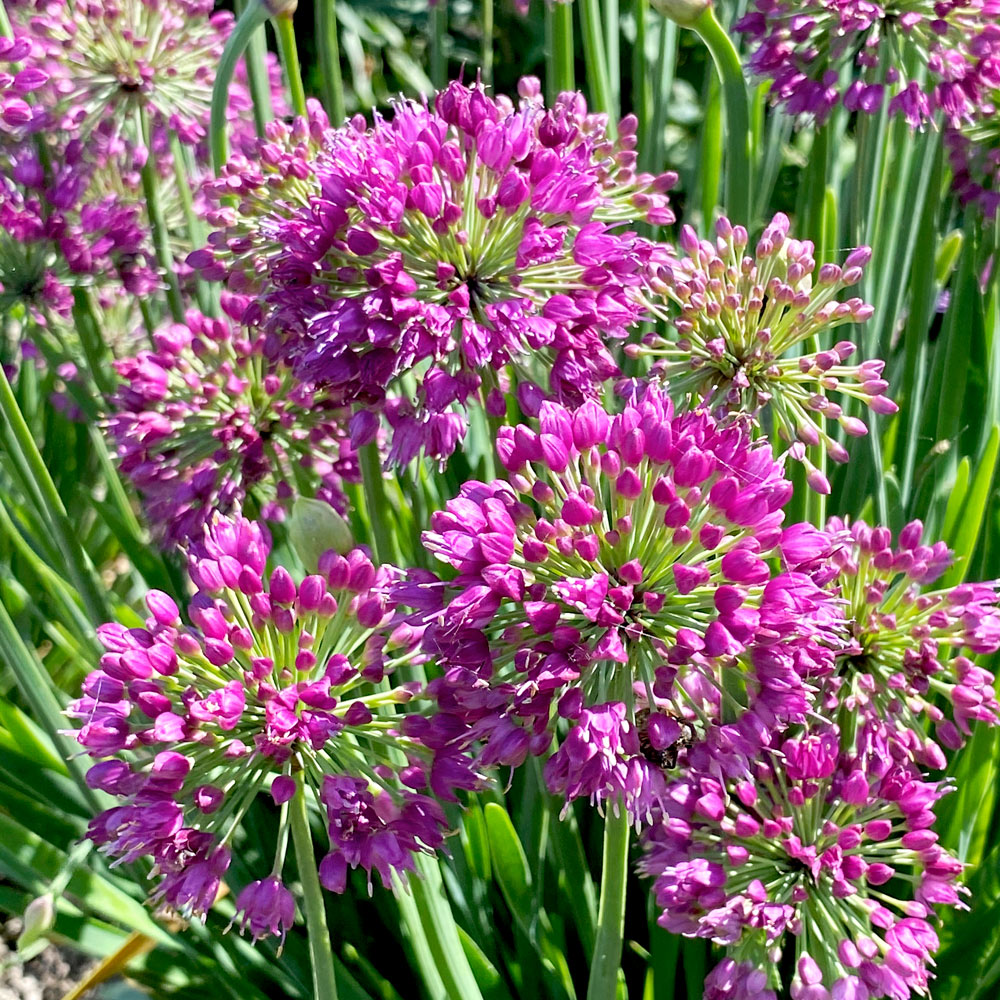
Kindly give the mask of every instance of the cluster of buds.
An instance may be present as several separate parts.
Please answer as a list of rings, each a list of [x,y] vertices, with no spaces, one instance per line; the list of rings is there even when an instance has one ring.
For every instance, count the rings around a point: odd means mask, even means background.
[[[747,253],[748,231],[723,217],[716,221],[716,241],[699,240],[691,226],[682,227],[680,249],[654,265],[644,302],[650,314],[675,328],[677,340],[652,331],[625,350],[632,357],[651,357],[650,377],[664,380],[673,396],[745,419],[768,407],[780,435],[791,444],[790,454],[807,465],[810,486],[826,494],[831,489],[824,475],[807,459],[805,446],[822,444],[836,461],[847,461],[847,450],[825,430],[819,419],[836,420],[846,433],[855,437],[868,431],[863,421],[846,413],[830,394],[857,399],[879,414],[895,413],[897,406],[884,395],[888,385],[882,378],[884,362],[873,359],[854,366],[845,363],[857,348],[844,340],[822,350],[812,346],[825,332],[844,324],[861,324],[872,315],[872,307],[856,297],[841,301],[838,294],[859,282],[872,253],[868,248],[852,250],[842,267],[828,262],[817,270],[812,242],[788,239],[789,219],[780,213],[766,227],[751,256]],[[804,344],[808,353],[789,356]]]

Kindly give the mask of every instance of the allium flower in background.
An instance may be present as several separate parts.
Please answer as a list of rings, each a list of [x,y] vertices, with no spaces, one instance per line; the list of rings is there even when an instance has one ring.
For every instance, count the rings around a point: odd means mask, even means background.
[[[735,25],[753,45],[748,67],[759,77],[772,80],[771,98],[793,115],[809,116],[822,123],[840,102],[849,110],[875,114],[889,96],[888,112],[903,115],[913,128],[922,126],[939,111],[952,124],[968,119],[982,107],[991,80],[996,85],[994,60],[1000,49],[1000,4],[995,0],[888,0],[881,4],[860,0],[753,0],[746,15]]]
[[[336,397],[299,380],[286,365],[267,358],[264,335],[226,318],[211,318],[191,309],[184,324],[172,323],[154,333],[155,349],[115,362],[121,381],[108,426],[118,448],[121,468],[141,493],[149,522],[165,543],[199,539],[215,511],[226,513],[254,504],[266,519],[281,519],[286,505],[297,495],[318,496],[342,512],[347,508],[341,482],[358,478],[356,458],[347,438],[347,411]],[[245,312],[245,301],[225,293],[222,302],[230,318]]]
[[[426,647],[446,669],[431,685],[443,712],[442,728],[478,747],[481,764],[514,764],[548,751],[559,718],[569,720],[570,732],[545,769],[552,790],[625,807],[636,821],[647,819],[675,750],[695,739],[720,759],[753,753],[776,718],[801,718],[809,703],[800,673],[822,669],[833,604],[802,574],[773,575],[765,559],[774,552],[791,487],[765,443],[752,443],[739,427],[718,425],[704,410],[675,416],[670,400],[654,388],[612,418],[593,400],[573,412],[553,402],[542,403],[539,433],[525,426],[501,428],[498,450],[510,482],[467,483],[459,496],[433,517],[424,544],[460,574],[442,587],[415,580],[400,588],[400,601],[424,607]]]
[[[394,628],[394,608],[386,593],[396,571],[376,568],[362,549],[341,557],[331,550],[320,558],[320,572],[297,582],[282,568],[265,572],[270,545],[260,527],[246,520],[217,518],[189,554],[189,574],[198,591],[188,606],[189,625],[182,623],[176,603],[160,591],[145,598],[151,615],[143,629],[111,623],[98,629],[106,653],[67,712],[81,723],[76,739],[96,762],[87,775],[89,784],[122,800],[92,820],[89,835],[110,857],[126,862],[149,855],[160,878],[152,900],[186,916],[205,915],[228,868],[241,820],[263,792],[281,807],[294,795],[306,794],[324,813],[331,846],[320,867],[320,880],[330,891],[343,892],[351,867],[379,873],[383,884],[413,868],[413,854],[439,848],[447,825],[440,804],[426,792],[430,781],[445,796],[462,772],[451,767],[436,771],[432,755],[415,737],[404,733],[406,717],[396,712],[420,694],[403,671],[414,655],[414,630]],[[289,829],[282,809],[275,866],[268,877],[250,884],[237,897],[237,920],[255,936],[283,934],[293,919],[293,899],[280,878]]]
[[[71,3],[43,1],[35,11],[25,11],[21,30],[36,43],[32,61],[46,70],[51,78],[44,103],[51,116],[50,126],[84,137],[97,127],[105,134],[126,133],[137,143],[136,116],[142,110],[155,130],[172,129],[185,144],[199,144],[206,136],[214,72],[235,19],[230,11],[213,11],[213,0],[91,0],[84,15]],[[252,135],[250,95],[244,83],[230,89],[228,117],[243,135]],[[272,90],[280,94],[277,65],[272,55],[267,62]]]
[[[72,306],[74,286],[94,287],[99,296],[110,287],[139,295],[146,294],[160,283],[148,262],[148,236],[137,204],[122,203],[112,196],[101,197],[88,189],[94,169],[79,141],[71,141],[61,150],[48,178],[34,146],[25,142],[6,149],[0,157],[4,177],[0,178],[0,308],[4,313],[26,316],[43,327],[68,314]]]
[[[939,943],[931,922],[935,904],[959,905],[961,863],[936,842],[933,806],[946,790],[944,784],[927,782],[911,767],[876,755],[864,760],[840,749],[841,733],[819,722],[804,734],[776,740],[755,765],[751,780],[725,781],[695,774],[669,787],[665,817],[646,831],[641,870],[653,877],[660,924],[672,932],[710,939],[726,948],[727,957],[707,978],[705,996],[723,1000],[772,1000],[785,989],[798,1000],[891,997],[900,1000],[926,992],[932,955]],[[793,981],[780,983],[780,956],[794,948]]]
[[[950,128],[945,133],[945,141],[952,169],[952,186],[963,205],[974,204],[987,220],[994,220],[1000,207],[1000,79],[991,91],[988,102],[974,119],[958,128]]]
[[[848,255],[843,267],[828,262],[817,270],[812,242],[788,239],[789,219],[779,212],[765,229],[751,257],[747,252],[748,232],[723,217],[716,222],[716,241],[700,240],[689,225],[681,230],[680,251],[653,265],[645,299],[650,314],[675,328],[677,340],[651,332],[626,349],[630,356],[654,359],[648,375],[665,382],[673,396],[743,419],[768,407],[781,437],[792,444],[791,454],[807,465],[810,486],[826,494],[831,488],[823,475],[806,458],[805,445],[822,444],[836,461],[847,461],[847,451],[822,427],[821,418],[836,420],[849,435],[865,435],[866,425],[828,397],[835,393],[861,401],[877,413],[895,413],[897,406],[884,395],[883,361],[870,360],[857,365],[844,364],[857,348],[845,340],[795,356],[784,356],[842,324],[864,322],[874,311],[858,297],[840,301],[837,295],[860,280],[871,250],[859,247]]]
[[[826,708],[832,711],[843,710],[842,726],[855,725],[862,734],[885,734],[924,765],[940,768],[946,764],[941,749],[925,735],[925,720],[935,724],[937,739],[951,750],[960,747],[974,720],[995,726],[1000,720],[992,673],[974,664],[967,655],[991,654],[1000,649],[1000,597],[993,583],[969,583],[938,590],[931,585],[947,570],[952,556],[942,541],[932,545],[921,544],[922,524],[915,520],[901,531],[895,547],[889,529],[833,518],[822,532],[804,525],[788,528],[779,546],[784,564],[794,571],[803,572],[845,604],[845,625],[836,649],[835,673],[825,681]],[[950,719],[941,709],[950,704]]]
[[[635,175],[634,122],[624,122],[622,147],[609,142],[601,117],[588,115],[579,95],[564,95],[552,110],[541,107],[537,81],[526,80],[521,107],[488,96],[480,85],[449,84],[430,107],[399,101],[389,122],[379,118],[370,130],[361,119],[283,152],[264,142],[257,162],[233,164],[211,189],[218,198],[240,197],[236,208],[220,203],[210,247],[191,256],[206,277],[227,278],[231,287],[258,291],[257,315],[271,331],[284,337],[284,350],[305,377],[334,385],[349,401],[367,409],[355,427],[358,442],[375,431],[371,413],[384,409],[394,430],[390,460],[405,464],[422,450],[445,459],[466,429],[463,409],[482,387],[492,409],[503,406],[497,390],[510,364],[520,380],[547,380],[554,395],[580,403],[618,370],[605,342],[621,338],[641,313],[632,293],[655,250],[650,243],[609,228],[627,217],[671,221],[666,193],[676,176]],[[281,138],[305,135],[305,125]]]

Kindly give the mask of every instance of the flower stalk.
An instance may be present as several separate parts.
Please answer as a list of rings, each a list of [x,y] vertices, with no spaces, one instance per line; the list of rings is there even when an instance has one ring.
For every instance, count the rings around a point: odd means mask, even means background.
[[[309,825],[305,786],[300,781],[295,793],[288,804],[292,841],[301,884],[303,909],[306,921],[313,976],[313,994],[316,1000],[337,1000],[337,990],[330,935]]]
[[[726,201],[730,219],[746,226],[750,221],[750,191],[752,187],[752,166],[749,151],[750,129],[748,99],[741,62],[732,41],[718,20],[712,7],[708,5],[690,27],[696,31],[711,54],[721,81],[724,105],[726,110],[726,134],[727,150],[726,173]]]

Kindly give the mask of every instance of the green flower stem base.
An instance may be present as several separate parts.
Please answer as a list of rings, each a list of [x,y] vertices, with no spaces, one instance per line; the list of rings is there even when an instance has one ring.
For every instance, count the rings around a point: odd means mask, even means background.
[[[337,992],[330,935],[309,826],[305,788],[301,783],[289,803],[289,817],[293,844],[302,890],[302,902],[306,921],[313,976],[313,995],[316,1000],[337,1000]]]

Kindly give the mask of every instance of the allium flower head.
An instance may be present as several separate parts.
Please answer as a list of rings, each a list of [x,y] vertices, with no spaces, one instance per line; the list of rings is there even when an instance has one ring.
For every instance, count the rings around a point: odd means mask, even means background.
[[[837,728],[820,728],[775,742],[755,765],[752,780],[722,782],[713,777],[692,776],[670,786],[665,818],[646,831],[642,869],[656,880],[654,890],[662,926],[675,933],[710,939],[726,947],[727,959],[707,978],[705,995],[720,1000],[772,1000],[783,987],[797,1000],[904,998],[926,993],[931,957],[939,942],[930,922],[935,904],[956,905],[960,900],[957,880],[963,866],[936,842],[933,806],[946,789],[922,779],[912,768],[842,752]],[[794,948],[794,970],[791,982],[780,982],[780,955]]]
[[[963,204],[975,204],[986,220],[994,220],[1000,207],[1000,69],[997,84],[990,92],[989,101],[974,120],[946,131],[945,140],[952,169],[952,186]]]
[[[602,117],[588,115],[580,95],[563,94],[553,109],[543,109],[536,81],[521,81],[525,96],[519,108],[476,85],[451,84],[430,107],[400,100],[390,121],[378,118],[370,130],[361,119],[322,136],[323,151],[315,154],[316,136],[284,153],[272,142],[262,144],[259,164],[238,165],[212,187],[218,197],[241,196],[236,208],[219,207],[219,230],[190,261],[208,276],[227,276],[232,287],[256,289],[264,324],[285,339],[286,350],[306,377],[334,385],[359,405],[376,410],[385,405],[396,439],[391,458],[405,464],[421,450],[445,459],[464,430],[463,407],[487,379],[491,388],[508,364],[528,380],[548,379],[552,392],[579,402],[618,370],[604,341],[620,337],[641,312],[630,294],[653,251],[652,245],[609,227],[627,218],[672,219],[665,194],[676,177],[635,176],[634,121],[623,122],[623,145],[609,142]],[[359,432],[372,433],[372,420],[359,418]]]
[[[662,780],[657,765],[667,748],[732,718],[734,698],[741,690],[752,711],[716,740],[749,749],[763,718],[798,716],[807,708],[797,656],[824,658],[822,634],[829,608],[819,589],[802,574],[773,577],[765,558],[773,551],[791,488],[765,443],[752,444],[738,426],[721,427],[703,411],[674,415],[670,400],[652,388],[612,418],[593,400],[572,412],[556,403],[542,403],[539,432],[524,426],[501,428],[498,452],[511,480],[467,484],[445,510],[434,515],[424,544],[460,574],[446,584],[445,605],[426,634],[428,647],[447,668],[435,689],[444,712],[468,724],[470,738],[482,741],[484,763],[519,763],[527,752],[545,753],[559,716],[575,726],[546,770],[552,787],[572,798],[582,793],[624,804],[637,819],[649,808],[648,787]]]
[[[68,712],[81,723],[76,739],[96,762],[87,775],[89,784],[122,799],[91,822],[90,836],[108,855],[125,862],[149,855],[160,878],[153,899],[188,916],[205,914],[229,865],[235,831],[257,797],[266,792],[279,807],[299,793],[312,798],[324,814],[331,845],[319,872],[325,887],[342,892],[351,867],[379,873],[384,885],[413,867],[413,852],[435,850],[446,830],[442,808],[426,792],[430,778],[447,794],[428,749],[407,733],[397,707],[411,702],[420,689],[399,673],[413,657],[414,631],[394,628],[393,607],[386,594],[395,571],[375,568],[361,549],[342,557],[331,551],[320,557],[320,572],[297,582],[282,567],[266,573],[269,544],[259,527],[243,519],[218,518],[189,554],[189,573],[198,590],[187,609],[189,625],[182,622],[176,603],[161,592],[151,591],[145,599],[151,615],[143,629],[108,623],[98,630],[106,652]],[[288,829],[282,811],[276,864],[269,877],[248,886],[237,897],[238,919],[256,937],[285,932],[293,917],[291,897],[280,880]]]
[[[889,94],[889,113],[902,114],[913,127],[920,127],[939,111],[953,123],[970,118],[982,104],[986,87],[997,71],[991,60],[1000,49],[1000,4],[995,0],[886,0],[881,4],[870,0],[753,0],[747,13],[736,25],[755,45],[748,64],[755,75],[772,80],[771,97],[793,115],[809,115],[821,123],[840,102],[849,110],[876,114]]]
[[[975,665],[966,655],[990,654],[1000,649],[1000,598],[993,583],[969,583],[938,590],[932,586],[951,563],[951,555],[942,541],[932,545],[921,544],[922,526],[918,520],[904,527],[894,547],[890,530],[833,518],[824,533],[801,525],[789,529],[779,547],[784,561],[793,569],[806,573],[845,604],[846,627],[838,643],[834,677],[827,679],[832,701],[861,723],[888,726],[889,734],[909,749],[923,764],[943,768],[945,761],[939,747],[924,737],[924,719],[936,724],[937,738],[950,749],[960,746],[973,720],[994,725],[1000,721],[991,672]],[[951,719],[942,710],[943,703],[951,705]]]
[[[212,0],[89,0],[85,12],[73,5],[60,2],[43,3],[25,27],[38,46],[33,60],[50,74],[53,126],[85,135],[98,126],[111,133],[133,128],[136,112],[143,108],[155,127],[174,129],[183,142],[198,143],[206,134],[214,72],[234,22],[231,12],[213,12]],[[240,101],[229,110],[234,117],[246,116],[251,108],[246,88],[236,88]]]
[[[4,171],[0,183],[0,312],[25,315],[44,326],[70,313],[74,287],[94,287],[99,294],[111,289],[145,295],[160,283],[149,263],[149,240],[137,204],[122,204],[118,199],[88,191],[94,168],[79,142],[73,140],[64,146],[48,177],[33,145],[23,142],[6,149],[0,159]]]
[[[837,299],[842,290],[857,283],[871,254],[867,247],[851,251],[843,265],[823,264],[817,271],[812,242],[788,239],[789,219],[779,212],[765,229],[752,256],[747,252],[748,232],[723,217],[716,222],[716,241],[700,240],[689,226],[682,227],[679,252],[653,266],[645,303],[650,313],[676,329],[676,341],[652,332],[626,350],[633,357],[646,356],[654,359],[649,375],[665,381],[674,397],[688,397],[694,404],[740,415],[754,415],[768,405],[781,437],[792,443],[792,455],[807,464],[804,445],[822,444],[836,461],[847,461],[847,451],[824,430],[819,418],[835,419],[849,435],[865,435],[866,425],[828,397],[834,393],[858,399],[878,413],[894,413],[898,407],[884,395],[888,384],[880,377],[885,363],[875,360],[856,365],[845,365],[856,345],[843,341],[798,356],[785,356],[841,324],[864,322],[874,310],[859,298]],[[810,465],[810,484],[821,492],[829,492],[829,483]]]
[[[155,348],[115,363],[121,382],[108,425],[118,447],[121,468],[142,494],[149,522],[163,541],[174,542],[200,538],[214,511],[229,512],[253,503],[266,519],[278,519],[296,494],[317,495],[342,512],[347,508],[341,482],[358,478],[356,459],[347,439],[347,411],[336,398],[298,379],[286,365],[268,360],[264,335],[224,318],[211,318],[190,309],[184,323],[171,323],[154,333]],[[224,294],[223,299],[230,316],[243,314],[245,302]]]

